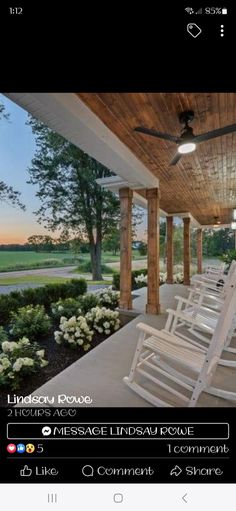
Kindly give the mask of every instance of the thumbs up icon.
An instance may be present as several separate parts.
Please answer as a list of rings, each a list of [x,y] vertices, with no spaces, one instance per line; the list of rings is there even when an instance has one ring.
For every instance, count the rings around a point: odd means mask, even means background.
[[[20,476],[23,477],[30,477],[32,474],[32,469],[29,468],[28,465],[25,465],[23,469],[20,470]]]

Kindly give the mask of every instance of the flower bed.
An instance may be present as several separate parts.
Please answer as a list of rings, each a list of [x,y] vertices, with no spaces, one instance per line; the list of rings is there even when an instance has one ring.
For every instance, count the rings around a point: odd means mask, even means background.
[[[17,308],[14,312],[9,311],[10,321],[5,327],[0,326],[0,406],[7,406],[7,395],[13,392],[17,395],[25,396],[30,394],[64,369],[83,356],[89,350],[94,348],[122,326],[118,311],[114,311],[119,299],[119,293],[110,289],[105,289],[96,294],[87,294],[82,296],[61,298],[56,302],[52,301],[46,312],[44,305],[35,304]],[[109,303],[110,307],[103,307],[104,303]]]
[[[40,350],[44,349],[46,358],[48,365],[42,369],[36,374],[28,374],[26,380],[25,378],[20,387],[16,390],[14,390],[14,394],[19,395],[26,396],[30,394],[47,382],[51,380],[55,376],[62,371],[82,357],[87,353],[79,349],[78,350],[72,349],[64,344],[58,345],[55,341],[52,335],[40,342]],[[7,406],[7,394],[11,394],[13,393],[9,386],[4,387],[0,387],[0,406]],[[93,337],[91,344],[90,351],[95,348],[108,337],[107,336],[96,333]]]
[[[87,289],[87,284],[85,279],[72,279],[66,283],[58,284],[50,284],[36,288],[28,288],[21,291],[14,291],[6,295],[0,295],[0,325],[7,325],[11,318],[11,314],[20,308],[29,305],[43,305],[47,312],[50,308],[52,303],[60,299],[71,298],[75,298],[86,293]]]
[[[31,343],[28,338],[24,337],[17,342],[4,341],[1,346],[2,351],[0,355],[0,385],[6,386],[12,390],[16,390],[24,383],[25,377],[38,372],[49,363],[45,359],[45,350],[40,347],[37,343]]]
[[[134,290],[138,289],[147,285],[147,269],[144,269],[140,270],[136,270],[132,271],[131,278],[132,286],[132,290]],[[120,289],[120,273],[116,273],[113,277],[113,287],[116,291]],[[179,271],[174,274],[173,279],[173,283],[179,283],[179,284],[183,283],[183,272]],[[159,278],[159,284],[161,285],[165,283],[167,278],[167,273],[161,272],[160,271]]]

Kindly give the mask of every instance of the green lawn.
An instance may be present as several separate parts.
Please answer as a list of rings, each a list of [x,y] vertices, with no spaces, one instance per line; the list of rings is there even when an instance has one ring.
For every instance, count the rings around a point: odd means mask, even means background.
[[[0,286],[4,286],[20,284],[31,283],[37,284],[62,283],[66,282],[72,279],[69,279],[61,277],[53,277],[47,276],[33,275],[35,276],[29,275],[25,275],[27,276],[17,277],[12,277],[0,278]]]
[[[54,277],[37,275],[31,276],[33,275],[25,275],[27,276],[17,277],[12,277],[0,278],[0,286],[7,286],[27,283],[42,284],[42,285],[52,283],[52,284],[59,283],[64,283],[72,279],[71,278],[58,277]],[[87,284],[89,285],[104,284],[111,284],[111,281],[106,280],[100,281],[87,280]]]
[[[0,251],[0,271],[8,271],[54,267],[60,266],[79,265],[78,258],[79,258],[81,262],[86,262],[90,260],[90,254],[79,254],[76,256],[70,252],[59,253],[53,252],[49,253],[28,251]],[[106,264],[119,261],[120,257],[119,253],[114,256],[111,252],[102,253],[102,262]],[[133,259],[146,259],[146,256],[140,256],[138,250],[133,250]]]
[[[21,269],[38,268],[43,266],[48,267],[59,266],[73,264],[65,261],[68,260],[73,259],[74,255],[67,252],[61,253],[40,253],[28,251],[15,251],[17,252],[9,251],[0,251],[0,271],[8,271]]]

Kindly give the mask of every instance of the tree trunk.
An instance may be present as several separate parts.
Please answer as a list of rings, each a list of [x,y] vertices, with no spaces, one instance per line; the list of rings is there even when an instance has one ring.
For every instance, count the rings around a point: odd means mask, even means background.
[[[93,280],[103,280],[102,276],[101,267],[101,243],[98,239],[95,244],[94,241],[90,244],[90,251],[92,270],[92,276]]]

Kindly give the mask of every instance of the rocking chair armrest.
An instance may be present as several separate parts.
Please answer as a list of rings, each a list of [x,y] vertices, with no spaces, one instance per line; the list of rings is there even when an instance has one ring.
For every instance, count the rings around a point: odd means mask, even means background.
[[[204,295],[207,299],[218,302],[218,303],[223,304],[224,301],[223,298],[219,297],[218,295],[214,295],[209,291],[205,290],[205,293],[204,290],[206,288],[201,289],[200,287],[200,289],[196,289],[195,294],[198,295]],[[188,287],[188,291],[191,292],[194,290]]]
[[[159,330],[144,323],[141,322],[137,324],[136,327],[138,329],[141,331],[142,331],[147,334],[154,335],[158,335],[159,332],[160,334],[160,330]]]
[[[201,313],[202,310],[208,312],[214,316],[214,315],[218,317],[219,313],[218,311],[214,311],[204,305],[200,305],[200,306],[195,302],[189,300],[183,297],[177,295],[175,298],[176,299],[180,302],[185,303],[188,305],[193,306],[196,310],[197,313]]]
[[[159,330],[148,325],[143,323],[139,323],[135,326],[140,330],[147,334],[159,338],[157,337],[167,340],[170,344],[174,344],[175,347],[186,347],[186,340],[183,339],[179,337],[165,329]],[[189,340],[190,342],[188,346],[187,346],[189,351],[191,351],[199,353],[205,353],[206,349],[203,347],[191,345],[191,339]]]
[[[204,273],[203,274],[210,272],[215,273],[222,273],[222,268],[211,267],[207,267],[209,268],[206,268]]]
[[[216,285],[202,281],[197,281],[196,279],[193,284],[193,288],[191,289],[194,289],[194,285],[196,284],[200,286],[201,289],[209,289],[216,292],[220,294],[223,290],[223,286],[216,287]],[[215,284],[217,283],[216,281]]]
[[[202,277],[198,279],[196,279],[197,280],[201,282],[203,282],[208,283],[208,282],[213,284],[216,283],[217,283],[217,279],[214,279],[207,276],[203,276],[202,274]],[[218,275],[219,278],[222,275]],[[194,282],[195,280],[195,279],[193,279]]]
[[[208,265],[207,264],[206,269],[212,268],[218,270],[222,270],[224,267],[224,263],[220,265]]]
[[[190,316],[189,317],[179,311],[174,310],[170,309],[167,309],[166,312],[171,315],[183,320],[185,323],[194,325],[198,326],[201,325],[202,327],[202,323],[195,319]],[[203,324],[205,329],[211,333],[213,332],[213,329],[207,325]]]

